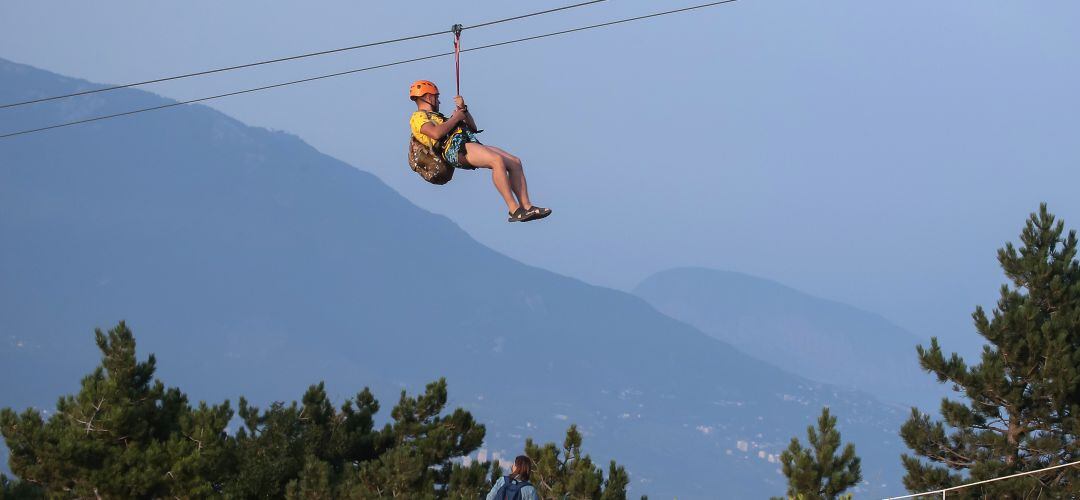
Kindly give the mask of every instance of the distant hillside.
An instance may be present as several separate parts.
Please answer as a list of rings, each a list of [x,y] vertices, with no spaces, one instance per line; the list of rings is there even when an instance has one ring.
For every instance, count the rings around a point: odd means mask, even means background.
[[[686,324],[660,314],[637,297],[526,266],[478,244],[448,219],[417,208],[371,175],[322,154],[291,135],[248,127],[204,106],[184,107],[0,141],[0,406],[53,405],[58,395],[75,390],[79,377],[97,363],[90,331],[127,319],[145,353],[158,353],[160,378],[198,398],[214,400],[243,394],[257,402],[298,398],[307,384],[326,379],[329,392],[343,398],[369,384],[383,402],[395,401],[397,392],[446,375],[454,405],[463,405],[489,426],[487,449],[510,455],[522,449],[524,436],[559,441],[568,423],[580,423],[595,459],[617,458],[632,474],[634,494],[647,493],[654,498],[759,498],[784,491],[775,457],[828,403],[840,417],[842,433],[858,445],[871,492],[901,491],[898,429],[904,413],[865,394],[814,383],[752,358]],[[7,131],[169,102],[146,92],[128,90],[0,111],[0,130]],[[89,88],[91,84],[0,60],[0,103]],[[506,231],[527,231],[530,227],[508,225]]]
[[[936,409],[942,393],[940,385],[919,368],[914,346],[927,342],[894,325],[878,315],[844,304],[811,296],[778,283],[744,274],[700,268],[680,268],[657,273],[642,281],[633,292],[667,315],[680,320],[759,359],[764,360],[807,378],[869,392],[887,401]]]

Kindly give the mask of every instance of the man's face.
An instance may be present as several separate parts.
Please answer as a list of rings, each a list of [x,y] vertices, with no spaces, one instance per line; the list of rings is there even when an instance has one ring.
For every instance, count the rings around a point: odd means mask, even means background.
[[[432,106],[434,111],[439,111],[440,107],[440,102],[439,98],[440,94],[436,93],[437,94],[427,94],[426,96],[428,101]]]

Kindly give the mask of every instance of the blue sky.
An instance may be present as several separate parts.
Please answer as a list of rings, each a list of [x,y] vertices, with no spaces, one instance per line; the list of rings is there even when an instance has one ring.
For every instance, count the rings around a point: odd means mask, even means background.
[[[410,102],[404,97],[409,81],[430,78],[452,94],[453,64],[447,58],[208,103],[247,123],[295,133],[319,149],[374,173],[423,208],[449,216],[482,242],[517,259],[601,285],[629,289],[650,273],[675,266],[698,265],[768,277],[815,294],[871,309],[924,337],[938,334],[969,353],[977,345],[968,318],[975,304],[992,305],[1002,279],[994,250],[1017,237],[1025,216],[1044,201],[1072,227],[1080,227],[1080,143],[1075,139],[1080,119],[1080,32],[1074,29],[1080,8],[1075,2],[927,1],[894,2],[741,0],[727,6],[464,55],[462,90],[485,133],[480,138],[523,157],[535,202],[555,209],[554,216],[540,224],[509,225],[487,175],[465,172],[446,187],[427,186],[406,168],[404,157]],[[129,1],[50,3],[17,0],[0,3],[0,57],[97,82],[118,83],[445,29],[572,2],[414,2],[385,2]],[[451,38],[429,39],[145,88],[172,98],[185,99],[450,50]],[[465,33],[465,47],[693,4],[689,2],[610,1],[562,13]]]

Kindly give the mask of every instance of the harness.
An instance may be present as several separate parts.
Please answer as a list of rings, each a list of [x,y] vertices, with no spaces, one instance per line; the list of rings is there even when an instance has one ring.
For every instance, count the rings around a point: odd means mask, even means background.
[[[439,185],[445,184],[451,180],[455,169],[445,161],[442,154],[446,147],[447,141],[451,140],[454,134],[449,134],[435,141],[433,145],[429,147],[421,144],[411,132],[408,150],[408,160],[411,169],[417,173],[428,182]],[[460,38],[462,27],[459,23],[451,27],[454,34],[455,78],[458,96],[460,94]],[[444,123],[446,118],[439,113],[423,110],[430,122],[433,116],[438,116]],[[461,130],[477,133],[481,131],[471,129],[467,123],[460,123]]]

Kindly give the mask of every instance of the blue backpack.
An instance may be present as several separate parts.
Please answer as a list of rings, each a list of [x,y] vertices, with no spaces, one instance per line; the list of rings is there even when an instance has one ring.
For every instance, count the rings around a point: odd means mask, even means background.
[[[526,486],[532,486],[528,481],[518,481],[514,480],[509,476],[504,476],[504,485],[500,488],[495,497],[496,500],[521,500],[521,489]]]

